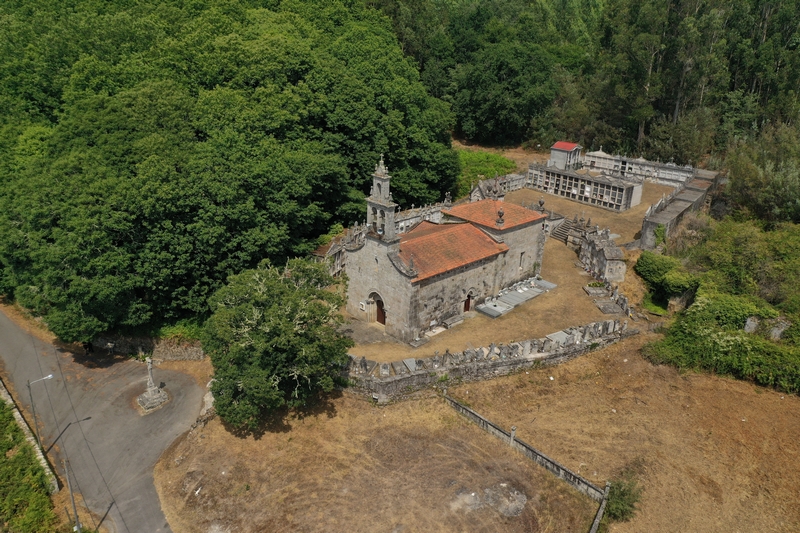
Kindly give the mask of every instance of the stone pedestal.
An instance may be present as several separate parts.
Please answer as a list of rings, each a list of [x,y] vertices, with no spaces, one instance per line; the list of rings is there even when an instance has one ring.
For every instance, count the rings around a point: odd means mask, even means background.
[[[147,391],[137,397],[137,402],[142,409],[147,413],[161,406],[169,400],[168,393],[155,385],[152,373],[152,361],[150,357],[146,358],[148,373]]]
[[[158,387],[150,388],[144,393],[138,396],[137,401],[140,407],[146,412],[152,411],[167,402],[169,398],[166,392]]]

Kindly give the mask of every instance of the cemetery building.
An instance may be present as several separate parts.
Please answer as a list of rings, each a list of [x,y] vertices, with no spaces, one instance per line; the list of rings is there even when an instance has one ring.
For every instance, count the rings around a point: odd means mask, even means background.
[[[581,147],[577,144],[560,141],[551,146],[551,155],[547,165],[531,163],[527,175],[529,187],[580,202],[615,211],[624,211],[641,203],[642,187],[642,180],[632,179],[620,173],[614,173],[604,170],[597,171],[592,169],[582,168]]]
[[[371,193],[367,201],[367,224],[349,229],[342,242],[346,255],[345,270],[348,277],[347,311],[356,319],[383,324],[387,333],[405,342],[412,342],[433,328],[457,323],[479,303],[510,285],[537,274],[541,264],[545,237],[543,230],[545,214],[498,200],[496,196],[458,205],[450,205],[449,199],[439,208],[429,213],[428,220],[416,219],[414,225],[400,227],[399,218],[405,223],[410,219],[398,212],[398,206],[393,202],[390,186],[391,178],[381,159],[374,172]]]
[[[692,180],[695,176],[695,170],[691,165],[679,166],[671,162],[667,163],[654,162],[641,158],[629,158],[625,156],[606,154],[601,147],[599,151],[587,152],[584,162],[585,167],[591,170],[605,171],[609,173],[640,181],[646,180],[675,187],[682,185]]]

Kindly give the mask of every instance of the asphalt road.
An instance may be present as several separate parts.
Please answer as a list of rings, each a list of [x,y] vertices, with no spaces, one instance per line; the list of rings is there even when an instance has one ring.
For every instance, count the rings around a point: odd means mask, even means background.
[[[69,353],[37,339],[23,331],[0,312],[0,357],[16,391],[15,400],[30,410],[27,380],[33,381],[53,372],[54,377],[31,385],[43,445],[63,479],[62,459],[68,458],[71,466],[73,489],[79,491],[100,522],[114,533],[163,533],[171,531],[162,511],[153,480],[153,468],[163,451],[195,421],[200,411],[204,392],[189,375],[154,368],[154,381],[164,383],[171,400],[158,410],[143,416],[135,404],[136,397],[146,389],[147,373],[145,364],[129,360],[121,360],[103,367],[91,368],[92,364],[78,361]],[[94,527],[98,524],[84,518],[85,526]]]

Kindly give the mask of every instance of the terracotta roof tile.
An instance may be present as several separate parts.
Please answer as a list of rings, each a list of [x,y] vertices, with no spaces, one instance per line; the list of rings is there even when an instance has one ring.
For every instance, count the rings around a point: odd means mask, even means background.
[[[420,281],[499,254],[509,250],[506,245],[495,241],[482,231],[471,224],[448,224],[440,225],[428,223],[422,223],[411,232],[402,236],[400,246],[400,257],[406,265],[410,265],[413,257],[414,267],[418,274],[412,281]]]
[[[558,141],[550,148],[554,149],[567,151],[571,151],[580,145],[573,143],[562,141]]]
[[[515,204],[489,199],[455,206],[443,213],[490,228],[505,230],[540,220],[546,219],[546,215]],[[504,212],[502,229],[497,226],[498,212],[502,208]]]

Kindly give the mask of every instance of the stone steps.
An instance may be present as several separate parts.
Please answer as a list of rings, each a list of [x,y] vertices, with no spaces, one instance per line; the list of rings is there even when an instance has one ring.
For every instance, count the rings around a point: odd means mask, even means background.
[[[562,242],[566,244],[573,221],[569,219],[565,219],[550,235],[551,237]]]

